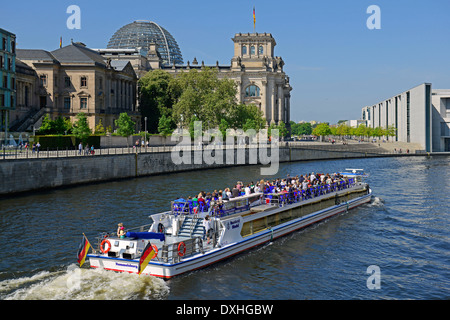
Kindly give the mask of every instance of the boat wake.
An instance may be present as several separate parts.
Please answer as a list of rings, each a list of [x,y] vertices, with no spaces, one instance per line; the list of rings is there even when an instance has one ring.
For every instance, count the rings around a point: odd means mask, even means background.
[[[370,203],[367,204],[368,207],[380,207],[384,206],[384,200],[378,197],[373,197]]]
[[[158,278],[146,276],[139,276],[135,274],[113,272],[102,269],[79,268],[76,264],[72,264],[65,270],[54,272],[44,271],[30,277],[26,277],[6,280],[0,282],[0,299],[5,300],[123,300],[127,299],[134,300],[152,300],[165,299],[168,295],[170,290],[164,280]]]

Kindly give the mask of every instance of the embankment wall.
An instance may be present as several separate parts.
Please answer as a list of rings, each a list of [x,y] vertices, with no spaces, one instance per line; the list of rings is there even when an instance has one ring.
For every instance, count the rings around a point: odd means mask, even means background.
[[[92,156],[78,156],[59,158],[27,159],[4,160],[0,161],[0,195],[8,195],[45,189],[116,180],[176,172],[234,166],[236,165],[261,164],[265,167],[275,166],[276,159],[270,159],[270,163],[260,161],[259,156],[256,163],[249,163],[249,149],[245,149],[245,162],[238,161],[238,149],[230,152],[227,159],[227,152],[223,152],[222,161],[207,165],[201,156],[203,151],[195,151],[191,153],[191,160],[177,165],[172,161],[171,152],[133,153],[127,154]],[[370,157],[380,155],[358,152],[327,150],[314,150],[302,148],[279,147],[279,162],[352,158]],[[234,161],[230,161],[230,154],[234,155]]]

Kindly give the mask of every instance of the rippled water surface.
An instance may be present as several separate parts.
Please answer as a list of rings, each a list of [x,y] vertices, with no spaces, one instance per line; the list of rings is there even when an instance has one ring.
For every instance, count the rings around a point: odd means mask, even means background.
[[[374,193],[374,199],[370,203],[207,268],[166,281],[155,278],[78,267],[76,263],[76,251],[83,232],[92,240],[101,231],[113,231],[118,222],[124,222],[127,227],[145,224],[149,215],[168,209],[170,201],[179,196],[195,195],[201,190],[209,191],[230,186],[238,180],[246,182],[256,181],[261,177],[259,166],[209,170],[165,175],[57,190],[0,200],[0,215],[2,230],[0,237],[2,256],[0,263],[0,299],[283,299],[450,299],[450,218],[449,214],[450,190],[450,157],[439,156],[430,158],[422,157],[362,159],[304,162],[281,164],[278,177],[312,172],[334,172],[349,168],[364,168],[371,176],[367,179]],[[380,271],[380,289],[369,289],[367,267],[377,265]]]

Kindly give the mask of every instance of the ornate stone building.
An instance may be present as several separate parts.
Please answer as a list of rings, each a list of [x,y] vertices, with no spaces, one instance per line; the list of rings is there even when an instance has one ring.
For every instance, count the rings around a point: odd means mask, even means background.
[[[237,84],[237,99],[239,103],[254,104],[262,110],[267,121],[267,125],[284,122],[287,128],[290,129],[290,93],[292,89],[289,83],[289,78],[283,70],[284,62],[282,58],[275,55],[276,41],[270,33],[238,33],[232,39],[234,46],[234,54],[229,65],[215,65],[207,67],[217,68],[219,77],[227,77],[234,80]],[[113,60],[129,60],[139,78],[149,71],[157,69],[161,69],[175,75],[181,72],[196,68],[200,69],[206,66],[202,62],[200,66],[195,58],[191,63],[184,64],[181,52],[173,36],[165,29],[151,21],[136,21],[119,29],[110,40],[107,49],[94,49],[105,58],[109,58]]]
[[[276,44],[275,40],[270,33],[238,33],[232,39],[234,43],[234,55],[231,60],[231,65],[227,66],[219,66],[218,62],[215,66],[208,66],[210,67],[217,68],[219,77],[226,77],[233,80],[237,83],[237,96],[238,102],[248,104],[253,104],[257,106],[262,110],[267,121],[267,125],[284,122],[288,129],[290,126],[290,93],[292,89],[289,83],[289,78],[283,70],[284,62],[281,57],[275,56],[274,51]],[[187,65],[161,65],[160,68],[174,74],[192,69],[205,67],[204,62],[199,66],[195,58],[192,64],[188,61]]]
[[[83,43],[72,43],[67,46],[53,51],[17,49],[17,57],[23,65],[19,81],[18,100],[20,105],[29,106],[29,113],[16,128],[18,132],[32,129],[32,127],[39,128],[44,115],[49,113],[51,120],[59,117],[70,118],[73,122],[76,115],[81,112],[86,113],[90,127],[93,131],[96,125],[101,122],[104,127],[115,128],[114,120],[118,119],[120,113],[127,112],[137,124],[137,130],[140,123],[140,115],[136,109],[137,77],[129,61],[106,59],[96,52],[88,48]],[[34,71],[37,77],[36,85],[32,82],[30,70]]]

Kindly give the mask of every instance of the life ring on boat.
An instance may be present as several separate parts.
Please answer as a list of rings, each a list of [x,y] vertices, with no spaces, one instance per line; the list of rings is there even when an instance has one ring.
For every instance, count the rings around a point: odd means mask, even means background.
[[[161,223],[159,223],[157,229],[158,233],[165,233],[165,228],[163,224]]]
[[[105,239],[101,242],[100,247],[100,249],[102,253],[107,254],[110,250],[112,246],[111,245],[110,241],[106,239]],[[107,244],[107,248],[105,248],[103,247],[105,243]]]
[[[156,245],[154,244],[152,244],[152,247],[155,253],[154,259],[155,258],[157,258],[158,253],[158,249]]]
[[[186,246],[184,242],[180,242],[178,246],[178,255],[181,257],[183,257],[186,252]]]

